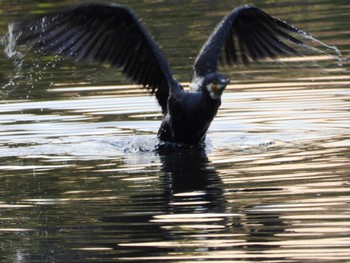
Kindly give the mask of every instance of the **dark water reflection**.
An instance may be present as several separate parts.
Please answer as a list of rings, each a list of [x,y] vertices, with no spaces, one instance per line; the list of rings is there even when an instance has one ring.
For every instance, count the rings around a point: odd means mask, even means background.
[[[221,69],[233,80],[223,98],[223,104],[210,130],[205,149],[173,151],[152,151],[157,142],[155,138],[161,116],[154,99],[113,71],[92,65],[82,66],[63,60],[36,57],[28,54],[22,60],[12,61],[3,56],[0,61],[0,262],[245,262],[348,262],[350,258],[350,159],[349,88],[350,80],[347,61],[341,68],[334,57],[317,54],[292,60],[288,59],[233,69]],[[190,76],[191,63],[203,41],[221,17],[231,8],[246,1],[164,1],[118,1],[134,7],[160,42],[177,76],[185,85]],[[337,45],[345,58],[349,58],[349,42],[348,18],[350,11],[348,1],[309,1],[252,1],[258,6],[312,33],[323,41]],[[85,1],[26,1],[0,1],[2,14],[0,21],[1,31],[5,34],[7,22]]]

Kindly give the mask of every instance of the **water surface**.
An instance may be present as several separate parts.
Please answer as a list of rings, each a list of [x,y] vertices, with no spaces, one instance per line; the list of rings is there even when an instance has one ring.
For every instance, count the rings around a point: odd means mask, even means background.
[[[155,99],[120,75],[117,70],[93,65],[82,65],[58,58],[44,57],[24,53],[24,57],[9,59],[4,55],[0,59],[0,261],[9,262],[236,262],[348,262],[350,258],[350,124],[349,120],[350,80],[347,60],[341,67],[333,51],[325,49],[328,54],[310,53],[303,57],[234,68],[221,68],[222,72],[231,78],[231,83],[223,97],[223,104],[209,131],[205,149],[181,151],[152,151],[157,142],[156,133],[162,118]],[[187,86],[191,75],[191,64],[203,42],[220,19],[233,7],[247,1],[174,1],[118,1],[134,8],[155,36],[167,56],[177,78]],[[337,46],[345,58],[349,57],[350,41],[348,22],[350,7],[348,1],[310,1],[252,1],[255,5],[309,32],[322,41]],[[8,22],[52,11],[85,1],[53,1],[45,2],[26,0],[1,3],[1,33],[6,34]]]

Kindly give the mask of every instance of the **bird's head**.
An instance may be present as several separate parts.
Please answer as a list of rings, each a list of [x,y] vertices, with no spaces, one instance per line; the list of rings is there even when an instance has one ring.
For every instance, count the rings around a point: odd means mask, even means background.
[[[223,92],[230,81],[224,76],[220,74],[215,73],[211,73],[204,78],[203,85],[204,87],[208,92],[211,98],[215,100],[220,99]]]

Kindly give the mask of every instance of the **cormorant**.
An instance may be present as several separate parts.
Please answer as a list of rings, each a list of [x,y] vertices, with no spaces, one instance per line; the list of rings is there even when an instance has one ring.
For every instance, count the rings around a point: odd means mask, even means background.
[[[199,145],[204,141],[208,129],[221,103],[221,95],[230,81],[224,76],[217,73],[217,66],[219,61],[229,65],[237,65],[269,58],[273,59],[280,55],[287,56],[300,54],[291,46],[303,45],[304,43],[291,35],[306,37],[305,33],[251,5],[245,5],[235,8],[221,20],[201,49],[193,65],[193,74],[190,91],[186,92],[181,85],[173,76],[169,66],[160,49],[136,14],[128,7],[117,4],[85,4],[54,14],[45,15],[28,21],[14,23],[14,32],[16,36],[16,44],[26,44],[30,47],[45,54],[58,54],[78,61],[87,62],[93,61],[110,64],[121,68],[122,72],[133,81],[154,93],[163,112],[163,119],[157,136],[161,142],[169,142],[179,145],[194,146]]]

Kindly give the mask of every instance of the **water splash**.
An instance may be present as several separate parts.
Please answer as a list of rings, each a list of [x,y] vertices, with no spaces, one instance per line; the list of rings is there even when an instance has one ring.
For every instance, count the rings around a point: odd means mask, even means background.
[[[44,72],[48,71],[48,69],[56,67],[56,63],[61,60],[61,57],[55,56],[43,64],[43,60],[40,57],[40,52],[32,52],[33,56],[29,56],[28,59],[25,59],[25,52],[22,52],[17,43],[17,39],[21,36],[22,32],[16,30],[16,23],[10,23],[8,26],[8,33],[0,37],[0,45],[4,46],[4,53],[8,59],[12,62],[13,66],[13,70],[11,74],[7,83],[3,84],[0,88],[0,96],[6,97],[13,92],[19,87],[24,85],[27,93],[26,98],[28,99],[32,91],[35,87],[35,83],[36,83],[42,79]]]
[[[317,44],[321,46],[327,50],[329,50],[335,53],[338,62],[338,66],[341,68],[346,60],[346,58],[344,58],[340,50],[334,45],[329,45],[323,42],[302,30],[297,30],[299,35],[308,40]],[[333,56],[327,52],[315,47],[303,43],[298,46],[300,46],[304,48],[309,49],[311,50],[327,56]]]
[[[158,141],[154,136],[154,138],[150,138],[147,136],[132,136],[129,138],[126,139],[128,140],[123,140],[121,147],[125,153],[148,152],[150,152],[154,151]]]
[[[19,35],[16,35],[14,32],[15,27],[15,23],[10,23],[8,26],[8,33],[3,40],[5,45],[6,42],[6,46],[4,51],[8,58],[13,59],[18,59],[22,60],[24,58],[24,54],[18,50],[16,48],[16,41]]]
[[[14,33],[15,24],[11,22],[8,26],[8,33],[1,38],[1,45],[5,46],[4,52],[7,57],[11,60],[14,66],[14,74],[7,83],[2,86],[1,89],[2,90],[0,94],[5,96],[12,92],[12,91],[16,89],[17,84],[23,77],[23,72],[24,54],[17,49],[16,48],[16,40],[18,36]]]

